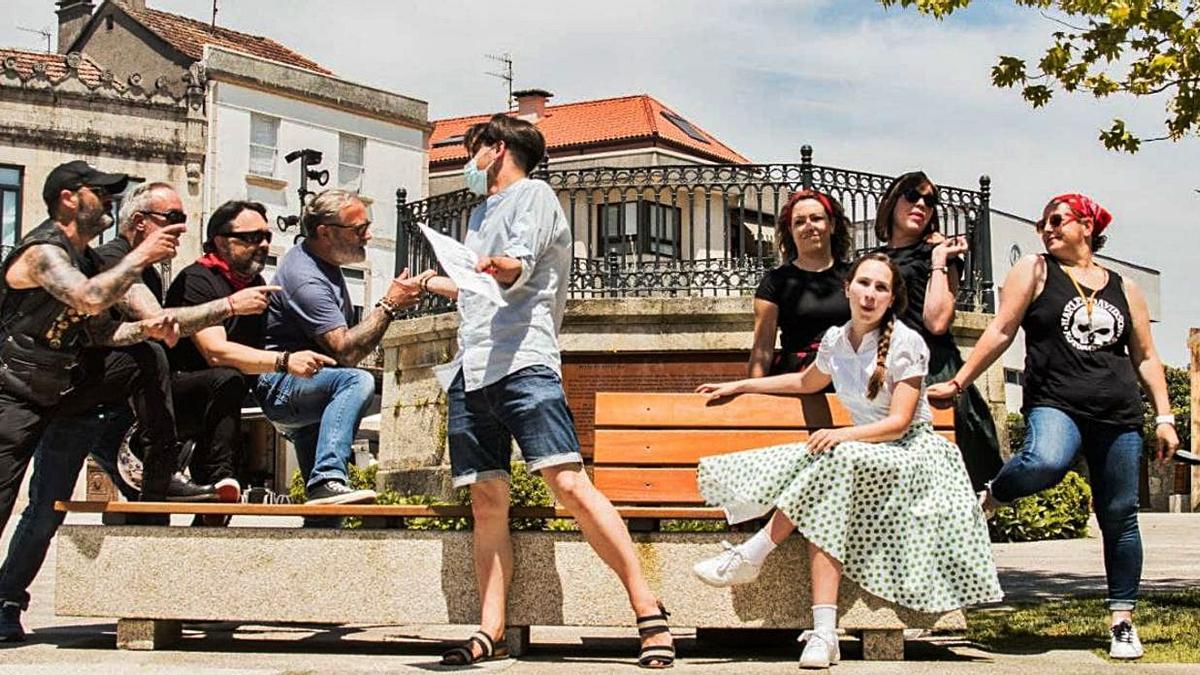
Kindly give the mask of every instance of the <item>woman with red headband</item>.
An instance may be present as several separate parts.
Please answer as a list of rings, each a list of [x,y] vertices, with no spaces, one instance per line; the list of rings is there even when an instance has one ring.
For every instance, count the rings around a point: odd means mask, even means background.
[[[850,224],[839,202],[823,192],[805,189],[793,192],[782,209],[776,225],[775,240],[782,264],[765,275],[757,289],[754,302],[754,342],[748,368],[750,378],[800,371],[814,362],[822,336],[828,328],[846,323],[850,316],[849,305],[843,290],[849,264],[845,261],[851,249]],[[775,352],[777,328],[781,349],[779,353]]]
[[[941,201],[938,188],[923,172],[915,171],[901,175],[885,190],[877,211],[875,231],[878,240],[886,243],[879,251],[887,254],[900,268],[908,290],[908,308],[899,318],[922,335],[931,350],[927,384],[945,382],[964,363],[950,330],[954,320],[956,299],[963,272],[963,254],[968,250],[964,237],[947,238],[940,233],[937,207]],[[982,490],[1002,465],[996,428],[988,404],[976,387],[969,386],[955,409],[955,435],[967,472],[976,491]]]
[[[983,494],[985,510],[1053,486],[1062,479],[1081,450],[1087,460],[1095,510],[1102,532],[1107,585],[1107,607],[1111,613],[1111,658],[1139,658],[1143,651],[1132,622],[1141,577],[1142,549],[1137,517],[1139,464],[1142,451],[1142,406],[1138,382],[1146,389],[1157,412],[1156,441],[1159,459],[1164,461],[1179,444],[1170,407],[1163,367],[1152,340],[1146,301],[1137,284],[1096,263],[1094,253],[1102,247],[1113,215],[1088,197],[1073,193],[1056,196],[1046,205],[1036,226],[1047,252],[1022,258],[1010,271],[1002,287],[999,310],[968,359],[951,380],[928,389],[929,400],[948,402],[988,368],[1010,345],[1019,329],[1024,328],[1026,354],[1023,410],[1028,428],[1024,448],[1007,462]]]

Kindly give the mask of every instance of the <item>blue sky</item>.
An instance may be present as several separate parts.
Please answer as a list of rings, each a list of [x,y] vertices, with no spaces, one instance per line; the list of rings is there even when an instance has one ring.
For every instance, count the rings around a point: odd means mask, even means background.
[[[301,0],[220,0],[220,24],[270,36],[319,61],[342,76],[427,100],[434,118],[498,110],[505,104],[502,83],[484,74],[494,66],[482,55],[505,51],[513,53],[517,87],[549,88],[560,102],[650,92],[745,155],[759,161],[797,161],[801,144],[813,144],[817,163],[890,174],[921,167],[940,182],[971,187],[982,173],[992,176],[995,207],[1020,214],[1033,215],[1049,196],[1067,191],[1088,192],[1116,215],[1106,253],[1162,271],[1164,322],[1155,326],[1156,341],[1168,364],[1186,365],[1186,328],[1200,324],[1200,298],[1188,273],[1195,259],[1200,193],[1200,142],[1150,144],[1134,157],[1102,149],[1096,135],[1115,116],[1124,117],[1133,128],[1154,136],[1165,114],[1161,100],[1099,102],[1079,97],[1059,97],[1047,108],[1032,111],[1015,92],[991,87],[990,70],[1000,53],[1037,59],[1056,26],[1037,12],[999,0],[984,0],[942,22],[868,0],[607,1],[603,3],[344,0],[336,3]],[[0,45],[38,48],[40,38],[14,27],[54,27],[53,0],[5,0],[7,24],[0,27]],[[211,0],[148,0],[150,6],[208,19]]]

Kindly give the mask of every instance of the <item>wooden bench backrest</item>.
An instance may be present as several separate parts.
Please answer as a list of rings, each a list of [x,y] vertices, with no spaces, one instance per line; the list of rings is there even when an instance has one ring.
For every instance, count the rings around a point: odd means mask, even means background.
[[[698,506],[703,504],[696,483],[696,466],[701,457],[806,440],[811,430],[848,426],[853,424],[848,410],[832,395],[810,395],[804,396],[749,394],[714,401],[702,394],[625,393],[596,393],[595,418],[594,479],[597,486],[614,504],[636,506]],[[937,431],[953,441],[953,410],[934,410],[934,426]]]

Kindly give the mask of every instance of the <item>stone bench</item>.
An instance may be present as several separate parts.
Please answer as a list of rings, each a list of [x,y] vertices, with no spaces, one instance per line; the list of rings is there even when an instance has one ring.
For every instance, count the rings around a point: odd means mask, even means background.
[[[131,525],[63,526],[58,539],[56,609],[61,615],[118,618],[118,647],[130,649],[159,649],[179,636],[181,623],[191,621],[410,624],[475,624],[479,615],[469,532],[396,529],[409,517],[468,517],[467,506],[186,504],[66,502],[58,508],[69,511],[101,511],[112,516],[133,513],[218,513],[240,515],[360,516],[365,529],[331,530],[288,528],[177,528]],[[809,429],[848,424],[849,416],[832,397],[741,396],[718,406],[697,395],[597,394],[594,480],[631,524],[636,549],[650,583],[672,613],[671,624],[702,629],[749,628],[803,629],[811,626],[807,557],[803,540],[794,536],[780,546],[756,582],[726,590],[708,587],[691,576],[691,564],[718,551],[721,540],[742,541],[745,532],[658,532],[661,519],[720,519],[721,511],[699,505],[693,472],[699,456],[806,438]],[[509,603],[509,644],[518,655],[528,644],[530,625],[628,626],[633,638],[633,617],[621,585],[577,532],[514,532],[514,574]],[[862,636],[864,659],[902,660],[904,629],[965,630],[964,613],[924,614],[884,602],[845,579],[839,596],[840,628]],[[513,508],[512,518],[567,517],[560,508]],[[935,424],[943,434],[952,427],[952,415],[938,411]]]

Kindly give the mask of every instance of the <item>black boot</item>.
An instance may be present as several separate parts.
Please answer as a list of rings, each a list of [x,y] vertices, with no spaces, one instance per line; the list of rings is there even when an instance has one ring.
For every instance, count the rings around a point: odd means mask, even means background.
[[[171,478],[166,491],[166,501],[177,502],[202,502],[217,501],[218,493],[214,486],[209,484],[201,485],[191,481],[182,474],[177,472]]]
[[[25,640],[25,633],[20,621],[22,609],[21,604],[11,601],[0,601],[0,642],[21,642]]]

